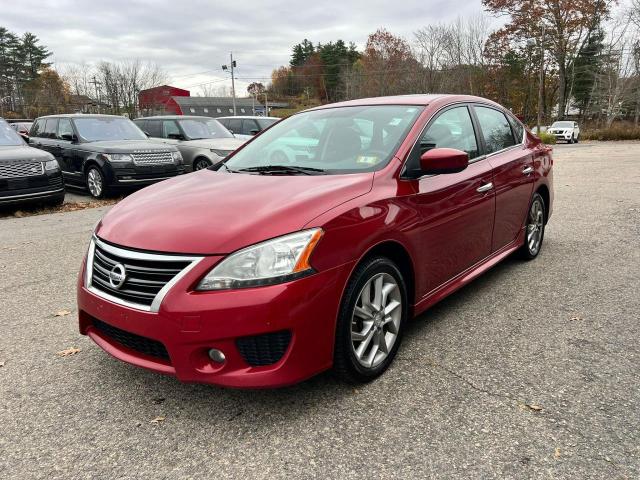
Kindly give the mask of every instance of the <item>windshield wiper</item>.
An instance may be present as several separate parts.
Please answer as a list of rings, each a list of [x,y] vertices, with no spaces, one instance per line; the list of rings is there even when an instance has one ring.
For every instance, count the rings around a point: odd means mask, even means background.
[[[275,165],[266,165],[264,166],[257,166],[244,168],[233,170],[233,172],[255,172],[266,175],[271,174],[284,174],[291,173],[307,175],[316,175],[324,173],[326,171],[318,168],[297,166]]]

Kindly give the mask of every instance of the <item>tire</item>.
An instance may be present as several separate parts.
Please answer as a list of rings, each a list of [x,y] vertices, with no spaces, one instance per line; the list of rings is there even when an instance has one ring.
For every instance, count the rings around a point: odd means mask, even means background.
[[[211,166],[212,164],[208,159],[202,157],[196,158],[193,163],[193,171],[195,171],[207,168]]]
[[[391,364],[399,348],[405,323],[407,319],[408,309],[407,291],[405,281],[398,267],[386,257],[373,257],[365,261],[356,268],[347,285],[341,304],[336,327],[336,338],[334,352],[334,371],[340,379],[349,383],[366,383],[381,375]],[[382,315],[376,303],[386,305],[387,316]],[[380,298],[376,300],[376,290],[381,292],[386,290],[386,295],[380,293]],[[363,300],[368,296],[369,302]]]
[[[105,197],[107,193],[107,188],[105,184],[105,177],[101,169],[96,165],[92,165],[86,170],[85,179],[87,189],[92,197],[97,199],[101,199]]]
[[[574,143],[578,144],[576,143],[579,143],[579,135],[575,138]]]
[[[540,194],[536,192],[531,199],[530,206],[527,214],[524,243],[520,250],[521,257],[526,260],[532,260],[537,257],[541,249],[544,237],[546,213],[546,207],[544,200]]]

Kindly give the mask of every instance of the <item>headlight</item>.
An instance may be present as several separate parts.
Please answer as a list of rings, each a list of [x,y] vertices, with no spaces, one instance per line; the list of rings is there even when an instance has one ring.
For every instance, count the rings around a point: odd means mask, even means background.
[[[128,154],[121,154],[118,153],[114,154],[105,154],[104,156],[111,162],[122,163],[129,162],[129,163],[133,162],[133,158],[132,155]]]
[[[57,161],[58,160],[52,159],[45,162],[43,162],[45,171],[56,171],[60,170],[60,169],[59,165]]]
[[[232,150],[225,150],[215,149],[211,149],[211,153],[212,152],[218,156],[224,158],[226,157],[234,151]]]
[[[230,255],[213,268],[202,280],[197,287],[198,290],[217,290],[269,285],[285,282],[313,272],[309,260],[312,252],[323,234],[322,229],[316,228],[284,236],[248,247]]]
[[[180,152],[178,151],[174,151],[176,152],[172,152],[172,157],[176,164],[180,164],[183,162],[183,158]]]

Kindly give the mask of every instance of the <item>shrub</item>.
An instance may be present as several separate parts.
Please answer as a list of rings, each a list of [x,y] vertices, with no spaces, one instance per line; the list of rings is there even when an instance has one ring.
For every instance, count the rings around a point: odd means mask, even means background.
[[[580,138],[586,140],[598,140],[602,141],[623,140],[640,140],[640,128],[636,127],[612,126],[614,127],[589,130],[587,130],[581,133]]]
[[[545,132],[541,132],[537,135],[542,141],[545,144],[554,144],[556,143],[556,139],[555,135]]]

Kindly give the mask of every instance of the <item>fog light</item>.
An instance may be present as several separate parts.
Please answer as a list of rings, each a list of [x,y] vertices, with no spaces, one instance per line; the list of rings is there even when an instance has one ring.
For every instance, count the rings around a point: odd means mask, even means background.
[[[217,363],[223,363],[225,360],[225,356],[222,351],[213,348],[208,351],[208,355],[211,360]]]

